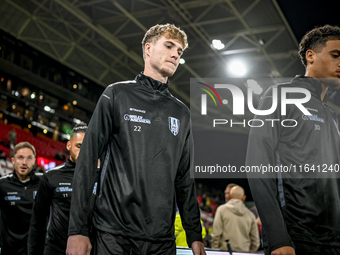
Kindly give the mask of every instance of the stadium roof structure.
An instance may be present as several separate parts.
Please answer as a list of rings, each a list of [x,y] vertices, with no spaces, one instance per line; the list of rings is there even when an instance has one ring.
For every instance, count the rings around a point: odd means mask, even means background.
[[[304,73],[304,68],[298,56],[298,42],[302,34],[319,24],[316,16],[322,16],[323,12],[317,1],[257,0],[14,0],[0,0],[0,28],[64,65],[76,71],[104,87],[114,82],[132,79],[143,70],[143,63],[141,41],[148,28],[156,24],[172,23],[184,29],[188,35],[189,47],[184,54],[185,64],[180,65],[175,75],[170,80],[172,93],[188,105],[190,101],[189,90],[190,78],[230,78],[225,67],[235,59],[242,59],[248,66],[248,78],[272,78],[274,83],[276,78],[289,77]],[[213,39],[218,40],[224,45],[224,49],[217,49],[212,46]],[[314,15],[309,19],[308,8],[314,8]],[[329,6],[326,13],[338,9]]]

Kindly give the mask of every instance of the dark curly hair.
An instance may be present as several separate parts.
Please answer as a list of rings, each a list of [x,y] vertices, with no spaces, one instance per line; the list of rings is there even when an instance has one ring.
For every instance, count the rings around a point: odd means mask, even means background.
[[[84,122],[83,122],[76,124],[73,128],[70,137],[75,136],[75,134],[80,133],[85,133],[87,129],[87,124]]]
[[[340,40],[340,28],[337,26],[326,25],[324,26],[315,28],[307,33],[302,39],[299,45],[299,54],[302,62],[304,66],[307,66],[306,53],[310,49],[316,52],[320,51],[326,44],[327,41],[332,40]]]

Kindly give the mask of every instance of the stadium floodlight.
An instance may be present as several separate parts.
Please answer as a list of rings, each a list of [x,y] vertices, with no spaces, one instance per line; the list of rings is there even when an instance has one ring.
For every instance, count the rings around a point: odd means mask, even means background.
[[[212,39],[212,47],[218,50],[221,50],[226,47],[225,46],[221,41],[221,40],[214,39],[213,41]]]
[[[247,69],[245,63],[240,60],[232,60],[228,65],[228,70],[232,76],[238,77],[242,77],[247,73]]]

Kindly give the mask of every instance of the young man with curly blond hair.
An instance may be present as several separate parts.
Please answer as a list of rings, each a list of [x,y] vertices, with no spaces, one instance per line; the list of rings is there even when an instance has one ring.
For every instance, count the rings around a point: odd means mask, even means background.
[[[192,165],[190,157],[190,148],[192,144],[192,136],[189,110],[184,104],[170,94],[168,77],[172,76],[176,70],[181,56],[188,45],[186,33],[172,24],[152,26],[146,33],[142,43],[145,66],[144,71],[131,81],[117,82],[107,87],[100,98],[88,127],[75,171],[67,253],[69,255],[89,255],[92,247],[92,254],[108,255],[115,254],[149,254],[176,255],[176,248],[174,234],[174,223],[177,203],[187,235],[187,240],[195,255],[205,255],[201,233],[200,214],[195,192],[194,181],[190,177],[190,169]],[[87,220],[92,208],[88,203],[95,181],[97,161],[99,157],[102,162],[98,182],[97,197],[92,220],[94,231],[94,240],[91,248]]]

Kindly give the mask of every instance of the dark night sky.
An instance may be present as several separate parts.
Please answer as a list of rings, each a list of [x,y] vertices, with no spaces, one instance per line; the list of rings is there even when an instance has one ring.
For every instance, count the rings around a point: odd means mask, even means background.
[[[297,41],[300,41],[304,34],[308,31],[318,26],[322,26],[327,24],[332,25],[340,25],[340,18],[339,14],[340,6],[340,1],[324,0],[277,0],[277,2],[281,8],[282,11],[294,33],[296,37]]]

